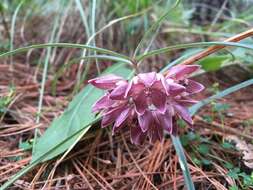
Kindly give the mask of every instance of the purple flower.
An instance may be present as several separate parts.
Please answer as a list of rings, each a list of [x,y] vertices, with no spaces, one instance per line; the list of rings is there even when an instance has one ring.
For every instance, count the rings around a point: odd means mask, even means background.
[[[170,134],[175,134],[177,129],[176,124],[176,120],[179,118],[184,120],[188,125],[192,126],[193,122],[190,114],[188,110],[188,107],[198,102],[191,98],[192,95],[198,93],[204,89],[203,85],[187,78],[190,74],[200,68],[196,65],[180,65],[171,68],[164,78],[163,75],[153,72],[139,74],[129,81],[115,75],[109,75],[93,79],[88,82],[98,88],[106,90],[106,94],[99,99],[93,106],[92,112],[102,112],[102,127],[113,125],[113,134],[117,130],[126,125],[130,126],[131,141],[136,144],[143,142],[147,135],[152,142],[162,139],[164,131]]]
[[[92,84],[94,86],[98,88],[106,90],[110,90],[116,87],[118,82],[123,81],[125,80],[121,77],[111,74],[109,75],[103,76],[89,80],[88,82]]]
[[[96,101],[92,108],[92,111],[95,112],[102,111],[102,121],[101,123],[103,128],[108,126],[114,123],[113,128],[113,133],[118,128],[124,125],[126,121],[126,120],[130,118],[134,118],[135,113],[134,109],[134,105],[132,101],[128,98],[123,98],[127,87],[128,85],[127,81],[124,80],[120,77],[118,77],[114,75],[109,75],[111,76],[107,76],[90,80],[88,82],[101,89],[106,89],[108,90],[105,95],[100,98],[100,99]]]
[[[167,95],[173,95],[173,96],[184,91],[185,87],[181,85],[176,83],[175,84],[173,80],[167,82],[163,76],[163,75],[153,72],[149,72],[151,73],[145,73],[139,74],[133,78],[131,82],[130,82],[126,91],[125,97],[131,96],[132,97],[136,107],[136,112],[139,114],[144,114],[145,110],[149,109],[149,107],[155,107],[159,111],[164,114],[166,110]]]
[[[165,77],[168,80],[174,79],[178,84],[182,85],[186,88],[186,92],[189,94],[194,94],[200,92],[204,89],[204,86],[201,84],[192,80],[186,78],[188,77],[188,76],[200,68],[200,66],[198,65],[178,65],[171,68]]]

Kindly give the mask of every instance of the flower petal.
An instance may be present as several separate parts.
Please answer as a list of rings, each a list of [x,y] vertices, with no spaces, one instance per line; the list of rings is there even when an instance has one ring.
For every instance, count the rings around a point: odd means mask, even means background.
[[[178,104],[175,104],[174,107],[179,116],[191,126],[192,124],[193,126],[193,121],[189,112],[188,109]]]
[[[148,135],[150,139],[151,142],[153,143],[157,141],[158,140],[160,140],[161,141],[163,137],[163,128],[161,126],[157,125],[153,126],[148,130]]]
[[[154,122],[153,117],[151,111],[146,110],[144,113],[145,114],[139,115],[138,114],[138,119],[139,125],[142,131],[145,132],[149,129],[149,125],[150,127],[153,123]]]
[[[183,86],[177,83],[173,82],[168,82],[169,90],[169,94],[172,96],[176,96],[180,94],[185,91],[186,88]]]
[[[164,113],[166,110],[166,94],[158,90],[152,90],[151,95],[152,104],[161,112]]]
[[[167,96],[168,94],[169,96],[169,87],[168,83],[167,83],[165,78],[162,76],[160,79],[160,81],[163,87],[161,90],[165,92]],[[156,86],[153,88],[158,88]]]
[[[157,72],[150,72],[148,73],[142,73],[137,75],[140,81],[147,87],[153,86],[151,85],[157,80],[156,73]]]
[[[176,100],[175,101],[182,106],[187,107],[191,106],[197,103],[198,103],[198,101],[190,98],[183,98],[179,97],[181,98]]]
[[[115,108],[111,109],[104,114],[102,118],[102,128],[106,127],[114,122],[118,116],[121,111],[122,113],[123,108],[124,110],[124,105],[120,106],[119,106]]]
[[[130,83],[129,83],[125,93],[125,98],[129,96],[131,96],[135,97],[139,95],[144,89],[145,88],[144,84],[140,83],[135,83],[132,81],[134,80],[130,81]]]
[[[172,128],[173,130],[172,121],[172,114],[168,111],[166,111],[165,114],[157,114],[157,119],[158,119],[160,124],[162,128],[168,132],[170,134],[172,134]]]
[[[156,89],[160,91],[161,91],[167,95],[169,95],[169,91],[168,93],[169,87],[164,77],[164,76],[159,73],[157,75],[157,79],[153,84],[151,87],[152,89]]]
[[[115,123],[113,128],[116,128],[123,124],[124,120],[125,122],[128,117],[130,113],[131,109],[129,107],[127,108],[120,113],[120,115],[118,112],[119,115],[116,119]]]
[[[148,108],[147,101],[146,97],[141,93],[138,95],[140,96],[136,96],[138,97],[133,99],[134,101],[136,112],[141,115],[144,114],[145,110]]]
[[[195,81],[188,79],[187,80],[186,92],[187,92],[191,94],[193,94],[201,92],[205,87],[201,84]]]
[[[125,82],[119,85],[113,90],[112,91],[110,94],[110,98],[113,100],[121,100],[125,99],[125,93],[128,86],[128,84],[129,83]]]
[[[116,83],[124,79],[122,77],[111,74],[109,75],[103,76],[89,80],[88,83],[89,83],[98,88],[106,90],[113,89],[116,85]]]
[[[102,109],[108,108],[109,107],[113,105],[114,103],[114,101],[110,99],[108,94],[105,94],[105,95],[101,97],[101,98],[96,101],[92,107],[92,112],[96,112],[101,110]]]
[[[145,140],[147,133],[143,133],[141,129],[139,128],[141,127],[136,126],[132,126],[130,127],[131,141],[132,143],[137,145],[140,144]]]
[[[166,76],[166,78],[174,78],[178,80],[179,80],[186,77],[186,75],[188,75],[194,72],[200,68],[200,66],[198,65],[178,65],[176,66],[175,66],[171,68]]]

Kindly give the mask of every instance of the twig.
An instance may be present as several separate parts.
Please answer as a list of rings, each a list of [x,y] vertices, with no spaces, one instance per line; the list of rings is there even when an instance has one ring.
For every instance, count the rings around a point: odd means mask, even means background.
[[[122,139],[125,146],[127,150],[127,151],[129,154],[132,160],[139,171],[147,182],[156,190],[158,190],[157,188],[150,180],[144,173],[138,164],[131,152],[129,148],[123,135],[121,134]]]
[[[76,161],[72,160],[72,163],[75,168],[81,177],[82,177],[89,188],[89,189],[94,190],[94,189],[87,178],[78,166],[75,162]]]
[[[222,49],[226,47],[227,46],[219,45],[214,45],[216,46],[212,46],[201,52],[183,61],[181,64],[186,64],[184,65],[191,64],[192,64],[197,61],[205,57]],[[244,32],[238,34],[224,41],[225,42],[237,42],[242,40],[248,37],[253,36],[253,28],[251,28],[251,29]]]
[[[242,137],[250,141],[252,141],[253,139],[253,137],[249,135],[238,132],[238,129],[234,129],[230,127],[220,124],[214,121],[210,123],[206,122],[202,117],[196,115],[195,118],[200,121],[206,123],[210,124],[208,125],[202,126],[211,130],[216,130],[220,132],[227,133],[225,134],[230,134]]]

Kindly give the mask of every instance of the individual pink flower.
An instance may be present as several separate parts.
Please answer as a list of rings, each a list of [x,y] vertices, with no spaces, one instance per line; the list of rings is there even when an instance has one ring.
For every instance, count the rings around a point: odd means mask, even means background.
[[[142,114],[146,111],[145,110],[152,106],[156,107],[163,114],[166,110],[166,103],[168,94],[176,94],[184,91],[185,87],[181,85],[177,84],[172,81],[169,83],[166,82],[164,77],[160,74],[153,72],[149,72],[151,73],[143,73],[139,74],[133,78],[129,84],[127,89],[126,92],[125,97],[131,96],[132,97],[136,107],[136,111],[138,114]]]
[[[89,83],[98,88],[105,90],[110,90],[116,87],[118,82],[123,81],[125,80],[121,77],[116,75],[111,74],[109,75],[103,76],[92,79],[88,81]]]
[[[118,128],[119,128],[125,124],[126,120],[130,118],[134,118],[135,113],[134,109],[134,105],[132,101],[128,98],[120,98],[124,96],[126,89],[128,85],[128,82],[122,78],[115,75],[108,75],[106,76],[100,77],[87,81],[96,87],[107,90],[106,94],[96,101],[92,108],[93,113],[94,112],[102,112],[102,121],[101,123],[103,128],[113,124],[113,133]]]
[[[186,92],[189,94],[194,94],[200,92],[204,89],[204,86],[201,84],[195,81],[188,79],[189,75],[198,70],[201,67],[198,65],[179,65],[172,67],[169,71],[165,77],[167,81],[172,79],[178,83],[178,84],[182,85],[186,88]]]
[[[172,134],[176,134],[176,130],[175,126],[174,128],[175,122],[172,121],[176,118],[180,118],[184,120],[187,124],[191,126],[193,125],[193,121],[187,107],[185,107],[185,102],[181,103],[179,100],[181,99],[172,99],[166,103],[166,112],[162,113],[156,109],[148,109],[142,114],[138,114],[138,118],[139,126],[141,130],[137,130],[141,133],[137,135],[134,136],[148,136],[151,141],[153,142],[157,140],[161,140],[163,136],[163,133],[164,129],[167,133]],[[192,103],[192,101],[186,101],[187,105],[188,104]],[[137,131],[134,132],[137,133]]]

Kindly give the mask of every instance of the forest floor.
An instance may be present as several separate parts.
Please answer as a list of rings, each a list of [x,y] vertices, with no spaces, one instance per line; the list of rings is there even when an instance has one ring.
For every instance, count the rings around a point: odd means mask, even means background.
[[[147,141],[144,145],[136,146],[130,143],[128,130],[112,136],[109,129],[99,130],[99,126],[94,126],[59,165],[53,160],[38,166],[26,175],[16,181],[10,189],[43,189],[75,189],[172,189],[184,189],[183,176],[179,166],[179,161],[169,137],[166,137],[163,141],[152,144]],[[237,186],[247,187],[246,181],[251,176],[253,149],[251,144],[253,140],[253,87],[248,87],[217,101],[202,109],[194,118],[195,124],[193,133],[190,129],[184,127],[180,128],[180,132],[191,174],[197,189],[216,189],[223,190]],[[0,95],[1,99],[0,106],[0,184],[6,181],[23,167],[28,164],[31,159],[31,150],[32,142],[28,141],[33,137],[35,128],[39,129],[40,133],[44,132],[54,118],[62,113],[69,101],[66,97],[72,92],[75,75],[69,71],[67,76],[57,82],[56,97],[52,92],[53,76],[49,75],[45,91],[42,114],[38,123],[36,117],[40,84],[35,79],[41,78],[42,73],[36,67],[16,62],[13,66],[0,63]],[[213,73],[196,78],[207,86],[211,86],[197,99],[201,99],[221,89],[232,85],[228,82],[224,82],[217,74]]]

